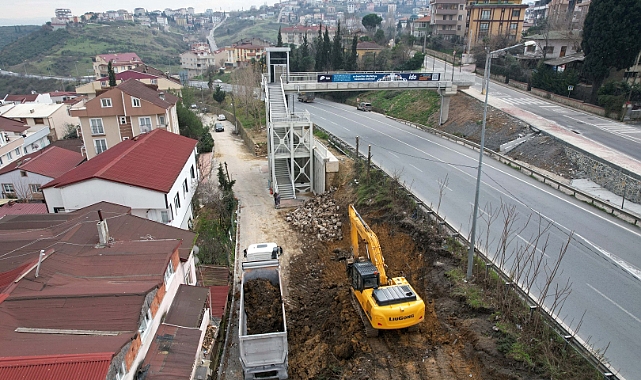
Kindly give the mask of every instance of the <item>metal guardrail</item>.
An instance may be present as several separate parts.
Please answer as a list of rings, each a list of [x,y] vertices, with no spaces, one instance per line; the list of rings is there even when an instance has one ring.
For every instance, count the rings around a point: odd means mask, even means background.
[[[599,208],[612,215],[620,218],[638,226],[641,216],[627,211],[619,207],[613,205],[609,202],[595,197],[585,192],[565,184],[546,175],[536,170],[526,166],[500,153],[491,150],[486,147],[484,151],[486,155],[524,173],[532,178],[536,179],[568,195],[571,195],[580,201],[585,201],[594,206]],[[479,144],[470,141],[434,128],[388,116],[387,117],[398,122],[420,129],[462,145],[470,147],[474,150],[480,150]]]
[[[599,358],[599,354],[582,339],[574,335],[573,331],[562,322],[557,320],[545,306],[540,311],[546,322],[564,341],[602,373],[605,380],[625,380]],[[403,189],[415,202],[419,211],[423,214],[422,216],[436,223],[442,231],[446,233],[462,245],[469,247],[470,243],[460,232],[415,195],[403,183],[398,183],[399,187]],[[538,302],[528,293],[523,290],[518,284],[514,285],[513,280],[499,267],[494,264],[487,254],[474,247],[475,254],[486,263],[486,267],[494,270],[504,282],[512,284],[511,288],[528,304],[533,311],[538,309]],[[327,133],[329,144],[347,156],[358,159],[359,155],[355,149],[323,128],[315,125],[314,127]],[[375,169],[390,175],[383,169],[372,163]],[[469,146],[479,149],[478,144],[467,142]],[[447,135],[458,140],[466,140],[444,133]],[[490,151],[490,155],[495,154],[502,156],[497,153]]]

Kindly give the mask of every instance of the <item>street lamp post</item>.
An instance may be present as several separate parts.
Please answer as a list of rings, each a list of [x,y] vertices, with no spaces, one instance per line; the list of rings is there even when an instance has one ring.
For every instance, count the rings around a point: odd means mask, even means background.
[[[490,52],[486,55],[486,63],[484,73],[482,93],[484,91],[485,96],[481,136],[476,185],[474,206],[473,211],[471,232],[470,245],[468,253],[468,258],[466,280],[470,281],[472,277],[473,261],[476,239],[476,224],[478,212],[482,167],[482,162],[484,154],[485,134],[487,118],[487,112],[489,88],[489,84],[491,60],[493,54],[499,53],[521,46],[528,46],[534,44],[533,40]]]

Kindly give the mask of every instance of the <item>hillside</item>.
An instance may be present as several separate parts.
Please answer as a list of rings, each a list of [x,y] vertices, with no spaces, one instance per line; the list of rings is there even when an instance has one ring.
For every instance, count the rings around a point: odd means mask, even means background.
[[[172,66],[177,71],[180,64],[179,54],[188,49],[187,43],[183,41],[183,34],[154,30],[129,23],[115,23],[111,24],[88,24],[81,27],[54,31],[39,29],[3,47],[0,53],[0,61],[2,68],[17,72],[26,72],[33,74],[64,76],[83,76],[92,74],[92,58],[99,54],[115,52],[136,52],[143,61],[161,70],[170,70]]]
[[[37,30],[41,28],[41,26],[35,25],[17,25],[13,26],[0,26],[0,50],[5,46],[10,44],[20,38]],[[3,67],[4,62],[0,60],[0,67]]]
[[[277,40],[278,28],[283,25],[271,20],[257,20],[253,21],[229,17],[215,32],[214,37],[218,47],[228,46],[243,39],[258,38],[270,41],[275,44]]]

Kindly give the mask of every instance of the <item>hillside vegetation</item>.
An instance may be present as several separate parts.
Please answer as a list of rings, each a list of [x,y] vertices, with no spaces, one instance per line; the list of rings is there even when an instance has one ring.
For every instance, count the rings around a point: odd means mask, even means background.
[[[18,39],[4,47],[0,52],[0,61],[5,68],[17,72],[26,72],[33,74],[64,76],[79,76],[92,75],[92,58],[99,54],[122,52],[135,52],[144,62],[162,70],[169,70],[173,66],[177,72],[180,64],[179,54],[189,49],[181,34],[154,30],[129,23],[113,23],[111,24],[89,24],[76,28],[70,28],[53,31],[43,28]]]
[[[37,30],[41,28],[41,26],[33,25],[16,25],[12,26],[0,26],[0,50],[5,46],[10,44],[20,38]],[[0,69],[5,63],[0,60]]]
[[[267,40],[275,44],[277,40],[278,29],[282,25],[272,20],[257,20],[253,21],[230,17],[215,31],[214,36],[218,47],[228,46],[241,40],[241,39],[258,38]]]

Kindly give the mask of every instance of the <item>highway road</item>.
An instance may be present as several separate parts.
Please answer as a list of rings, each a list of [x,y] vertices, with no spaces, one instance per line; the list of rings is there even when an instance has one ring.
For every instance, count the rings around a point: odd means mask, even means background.
[[[637,246],[641,238],[641,230],[559,192],[491,159],[484,159],[478,228],[478,246],[496,261],[501,260],[500,239],[505,211],[514,209],[515,215],[508,252],[523,250],[539,236],[544,237],[537,247],[537,256],[543,254],[550,266],[556,261],[565,243],[569,241],[555,284],[562,286],[570,280],[571,291],[562,309],[555,312],[559,320],[581,340],[587,341],[597,350],[607,349],[605,355],[610,361],[611,369],[622,378],[633,379],[641,372],[641,362],[638,358],[641,338],[641,260]],[[360,136],[360,153],[366,155],[370,144],[374,162],[390,174],[397,175],[418,198],[435,209],[464,236],[469,236],[474,197],[478,152],[386,118],[380,114],[357,111],[354,107],[318,99],[313,103],[296,103],[296,110],[307,109],[315,123],[353,146],[356,136]],[[536,298],[540,297],[545,276],[538,276],[530,293]],[[546,307],[552,308],[553,296],[545,299]],[[510,267],[512,261],[508,258],[504,267]],[[580,329],[575,331],[584,313]]]
[[[511,109],[516,108],[528,111],[544,119],[555,122],[560,126],[601,144],[606,147],[625,154],[641,162],[641,125],[630,125],[582,111],[563,106],[505,85],[492,81],[490,85],[490,91],[489,96],[502,101],[504,105],[501,109],[509,113]],[[436,59],[434,64],[432,57],[426,57],[424,64],[427,71],[431,71],[433,66],[438,71],[444,71],[444,62]],[[482,78],[477,75],[475,84],[469,91],[481,92],[482,86]],[[446,79],[450,77],[452,66],[448,64],[444,75]]]

